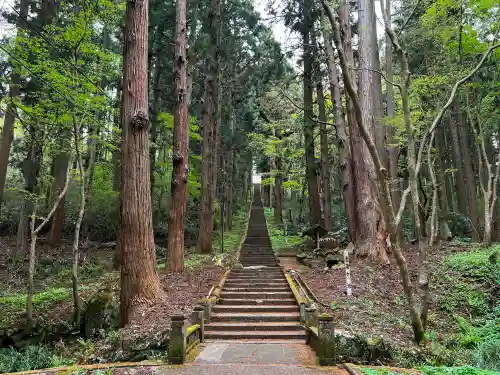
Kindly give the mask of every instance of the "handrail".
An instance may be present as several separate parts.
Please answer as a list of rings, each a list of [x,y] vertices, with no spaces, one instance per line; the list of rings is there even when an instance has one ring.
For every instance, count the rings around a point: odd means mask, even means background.
[[[290,270],[292,275],[297,282],[303,292],[305,287],[305,293],[308,298],[313,300],[319,304],[325,307],[330,307],[330,305],[323,302],[316,296],[308,286],[307,284],[302,278],[298,272],[294,270]]]

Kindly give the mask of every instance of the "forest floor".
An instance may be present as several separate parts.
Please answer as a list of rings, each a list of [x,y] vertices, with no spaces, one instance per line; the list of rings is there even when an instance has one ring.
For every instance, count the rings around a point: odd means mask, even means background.
[[[170,316],[176,313],[189,314],[195,304],[202,298],[206,297],[212,286],[218,283],[224,272],[224,267],[215,265],[212,256],[203,256],[188,252],[185,263],[186,271],[183,275],[177,275],[167,272],[164,262],[158,262],[158,272],[165,294],[153,305],[136,312],[131,324],[120,330],[107,330],[91,343],[79,340],[83,350],[77,356],[97,358],[74,358],[78,362],[98,360],[99,352],[106,352],[116,344],[122,347],[129,345],[139,349],[141,345],[147,346],[151,342],[163,340],[170,326]],[[34,317],[37,324],[37,330],[61,334],[61,338],[65,339],[60,348],[63,356],[71,358],[74,354],[74,342],[67,347],[69,335],[62,334],[71,331],[71,324],[73,309],[71,290],[71,275],[72,243],[67,243],[55,249],[45,244],[42,238],[37,248],[37,270],[34,282]],[[116,319],[119,302],[120,273],[112,268],[113,248],[96,248],[88,253],[87,261],[80,266],[80,290],[82,301],[87,302],[100,295],[108,293],[112,308],[111,317]],[[26,326],[25,313],[27,269],[26,264],[16,266],[8,265],[0,258],[0,333],[9,334]],[[1,237],[0,246],[5,249],[15,245],[15,238]],[[111,327],[116,326],[116,322],[107,322]],[[114,360],[122,359],[120,354],[109,354],[118,356]]]
[[[413,344],[413,338],[405,296],[403,292],[398,268],[392,258],[390,265],[370,262],[366,259],[351,259],[352,297],[345,296],[345,269],[325,269],[325,265],[310,268],[296,262],[294,257],[282,258],[281,264],[288,268],[296,268],[313,292],[325,306],[319,306],[319,311],[334,314],[337,328],[349,334],[364,337],[368,343],[381,343],[382,347],[405,348],[405,353],[392,353],[392,359],[406,367],[410,367],[422,360],[434,365],[469,365],[476,354],[474,350],[478,348],[484,340],[490,339],[495,341],[500,338],[499,330],[500,320],[499,307],[494,302],[498,297],[499,267],[489,263],[489,256],[500,249],[500,244],[486,250],[476,245],[459,242],[445,242],[438,246],[428,249],[430,280],[430,306],[427,333],[428,351],[422,351]],[[415,246],[409,246],[403,251],[415,286],[418,269],[418,253]],[[418,290],[414,294],[418,298]]]

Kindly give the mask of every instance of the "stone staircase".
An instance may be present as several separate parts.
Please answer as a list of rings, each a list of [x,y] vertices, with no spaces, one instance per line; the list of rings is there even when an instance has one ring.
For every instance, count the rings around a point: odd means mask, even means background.
[[[212,308],[211,323],[205,326],[205,338],[211,340],[260,340],[264,339],[273,340],[305,340],[305,333],[303,328],[300,324],[299,309],[291,290],[272,250],[271,244],[267,229],[265,217],[260,195],[260,187],[256,184],[247,234],[239,259],[244,268],[234,268],[230,273],[221,291],[219,303]],[[246,268],[252,266],[267,266],[262,268]]]

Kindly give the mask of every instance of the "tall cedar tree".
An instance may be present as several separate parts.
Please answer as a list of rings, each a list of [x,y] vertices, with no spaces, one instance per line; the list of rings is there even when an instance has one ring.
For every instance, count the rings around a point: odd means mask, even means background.
[[[187,88],[187,0],[177,0],[176,7],[175,45],[174,56],[174,74],[175,96],[173,154],[173,165],[171,187],[172,200],[169,218],[167,244],[170,268],[174,272],[182,272],[184,268],[184,222],[186,207],[188,171],[188,152],[189,122]]]
[[[304,107],[304,141],[306,165],[306,170],[309,202],[310,218],[311,224],[321,224],[322,222],[318,182],[318,170],[315,157],[314,137],[313,104],[313,60],[311,40],[311,32],[314,25],[312,7],[312,1],[308,0],[303,0],[302,7],[303,14],[302,35],[303,39],[304,67],[303,79]]]
[[[148,123],[148,0],[139,2],[131,1],[127,2],[126,20],[124,36],[124,58],[122,104],[123,109],[122,114],[121,177],[121,190],[120,221],[121,281],[120,309],[121,323],[124,327],[129,321],[134,305],[151,302],[161,296],[162,292],[156,268],[156,257],[153,233],[150,187],[150,175]]]

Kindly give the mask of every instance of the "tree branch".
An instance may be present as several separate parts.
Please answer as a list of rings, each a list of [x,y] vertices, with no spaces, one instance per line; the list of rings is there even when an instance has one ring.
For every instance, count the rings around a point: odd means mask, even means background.
[[[379,74],[384,80],[384,81],[393,86],[398,88],[399,91],[402,92],[402,87],[398,84],[387,79],[386,77],[381,71],[369,68],[358,68],[350,66],[348,66],[350,69],[359,71],[366,70]]]
[[[304,108],[295,103],[292,98],[291,98],[282,90],[280,90],[281,94],[287,99],[289,100],[292,105],[298,109],[303,112],[304,110]],[[332,123],[319,120],[312,117],[309,117],[310,120],[317,123],[322,124],[324,124],[328,126],[335,126]]]
[[[408,24],[409,22],[413,17],[420,3],[420,0],[417,0],[415,5],[408,17],[403,24],[401,28],[398,33],[399,36],[404,30]]]

